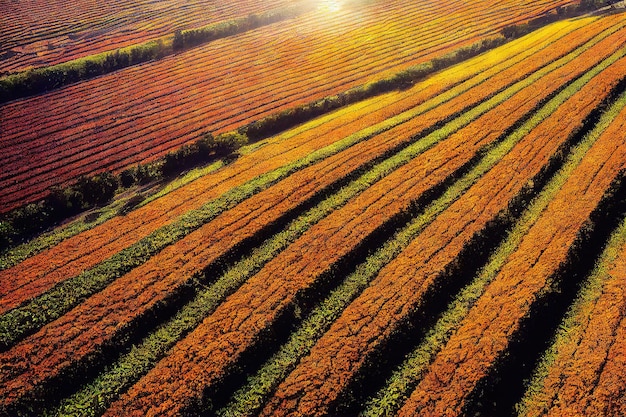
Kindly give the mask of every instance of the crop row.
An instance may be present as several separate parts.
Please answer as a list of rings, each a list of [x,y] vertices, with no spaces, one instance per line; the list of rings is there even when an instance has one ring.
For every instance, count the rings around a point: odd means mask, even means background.
[[[322,10],[304,15],[285,24],[268,26],[258,30],[216,42],[148,65],[141,65],[40,96],[7,104],[0,109],[5,137],[11,144],[2,178],[2,206],[9,208],[42,195],[50,185],[66,182],[80,174],[91,174],[104,170],[119,170],[138,161],[148,161],[194,139],[203,130],[224,131],[279,110],[356,86],[385,71],[396,71],[424,61],[482,37],[486,28],[497,28],[526,18],[558,3],[502,4],[497,16],[486,12],[491,8],[481,3],[465,6],[450,19],[432,28],[428,25],[415,26],[408,23],[421,19],[422,3],[401,3],[382,9],[373,4],[343,10],[333,19],[328,19]],[[392,17],[400,20],[401,27],[385,32],[375,23]],[[453,31],[463,22],[472,22],[468,31]],[[271,49],[263,39],[280,39]],[[19,153],[24,157],[19,164],[10,158]],[[28,120],[36,107],[37,121]],[[317,51],[332,50],[331,58]],[[373,36],[380,40],[373,44],[367,41]],[[342,38],[341,49],[332,48]],[[44,145],[53,141],[57,148]]]
[[[274,357],[272,357],[252,379],[249,383],[237,392],[232,402],[218,413],[227,416],[257,414],[267,397],[295,366],[302,357],[306,355],[314,344],[355,297],[365,288],[381,269],[403,250],[416,236],[456,199],[501,159],[521,137],[512,135],[489,151],[482,161],[465,176],[453,184],[442,196],[427,207],[391,240],[378,249],[374,255],[370,256],[325,300],[313,312]],[[396,410],[385,409],[380,415],[392,415]],[[373,416],[377,414],[370,411]]]
[[[572,173],[581,162],[590,148],[602,134],[611,135],[615,132],[606,129],[613,123],[613,127],[620,125],[614,122],[618,112],[625,106],[626,94],[622,96],[602,117],[595,127],[572,151],[563,166],[546,185],[538,196],[534,198],[507,235],[503,242],[495,249],[486,265],[478,272],[473,280],[460,292],[421,342],[394,373],[382,389],[370,400],[363,414],[369,416],[379,416],[396,414],[427,370],[435,355],[443,346],[457,329],[469,310],[485,291],[485,287],[490,283],[509,257],[517,248],[524,237]]]
[[[348,308],[280,386],[264,411],[265,414],[299,413],[309,415],[324,414],[359,371],[379,348],[405,325],[410,316],[420,309],[437,289],[454,284],[445,282],[454,279],[455,268],[467,247],[480,247],[480,236],[487,234],[489,224],[508,214],[507,209],[513,200],[536,180],[550,163],[552,157],[563,145],[574,131],[578,122],[602,100],[602,95],[589,95],[591,91],[607,91],[621,79],[618,75],[624,60],[618,61],[625,51],[620,51],[585,75],[546,105],[548,109],[558,107],[547,119],[536,116],[541,122],[533,131],[518,130],[515,134],[523,137],[519,144],[447,210],[442,213],[405,251],[379,273],[376,279]],[[565,114],[572,118],[569,126],[562,122]],[[456,389],[460,396],[468,392]],[[555,124],[560,124],[558,132],[554,128]],[[570,99],[571,91],[577,91]],[[433,392],[424,394],[425,398]]]
[[[217,192],[223,192],[237,183],[232,181],[233,170],[228,169],[195,182],[192,186],[159,200],[157,211],[142,209],[106,224],[28,260],[22,264],[0,273],[5,291],[2,304],[5,311],[38,294],[65,279],[104,260],[108,254],[114,253],[143,238],[149,233],[154,233],[159,226],[188,210],[196,209],[202,202],[218,197]],[[502,73],[496,73],[501,67],[497,66],[439,96],[434,101],[427,101],[411,110],[395,115],[399,111],[426,99],[453,82],[453,78],[447,77],[448,85],[433,79],[429,84],[438,87],[420,89],[419,93],[407,92],[402,97],[393,96],[395,103],[387,108],[376,102],[380,109],[376,114],[359,117],[362,113],[371,111],[370,105],[363,107],[357,112],[350,112],[350,117],[357,119],[353,125],[359,126],[372,121],[373,127],[346,138],[345,145],[351,145],[367,139],[378,132],[386,131],[402,124],[421,114],[419,121],[424,127],[441,121],[473,103],[477,103],[488,95],[490,84],[495,86],[523,76],[542,63],[549,62],[562,54],[560,45],[569,45],[577,38],[567,37],[551,48],[540,52],[536,58],[529,59],[523,64],[514,65],[506,61]],[[255,159],[253,167],[249,161],[233,168],[238,176],[234,178],[240,182],[242,174],[249,178],[269,168]],[[329,138],[329,129],[334,123],[324,118],[325,124],[318,128],[304,132],[304,141],[313,135]],[[339,131],[330,131],[331,135],[344,135],[353,131],[354,127],[338,125]],[[484,88],[474,90],[471,94],[463,92],[480,82]],[[277,154],[273,161],[284,162],[285,155]],[[212,185],[204,190],[199,183]],[[341,113],[337,123],[347,118]],[[313,150],[309,145],[299,152]],[[587,39],[593,35],[589,33],[582,37]],[[191,193],[195,193],[193,200],[189,197]],[[536,49],[528,48],[528,54]],[[521,60],[525,55],[521,55],[516,61]],[[374,124],[383,119],[384,123]],[[314,142],[319,145],[321,140]]]
[[[40,378],[55,379],[67,364],[67,358],[55,351],[53,346],[59,343],[71,348],[75,364],[99,349],[99,345],[107,345],[119,338],[119,325],[123,322],[122,331],[135,328],[133,322],[140,320],[157,306],[181,291],[193,278],[196,271],[216,261],[281,217],[309,199],[316,193],[345,176],[346,170],[357,170],[370,158],[382,155],[412,133],[419,132],[424,121],[416,118],[383,133],[375,138],[321,162],[291,175],[288,179],[253,196],[181,240],[114,282],[100,293],[93,296],[72,311],[14,347],[7,354],[7,362],[22,362],[14,359],[33,353],[33,346],[37,346],[40,366],[23,372],[8,368],[6,375],[12,379],[6,386],[8,406],[12,398],[26,396],[44,382]],[[541,70],[538,75],[534,75],[503,92],[463,117],[447,129],[448,133],[466,125],[469,121],[505,100],[517,91],[529,85],[550,70]],[[423,151],[444,137],[441,133],[426,138],[409,147],[374,171],[384,175]],[[428,178],[443,180],[471,157],[470,153],[451,163],[439,177],[431,173]],[[495,88],[500,84],[510,82],[510,77],[501,77]],[[472,144],[476,151],[486,142]],[[465,136],[459,135],[457,140],[463,141]],[[449,144],[439,154],[445,154]],[[207,246],[200,249],[199,242]],[[372,178],[364,183],[370,185]],[[116,327],[110,323],[120,323]],[[126,312],[128,308],[133,316]],[[67,331],[70,325],[73,331]]]
[[[622,374],[623,354],[622,338],[624,323],[624,280],[626,276],[626,223],[622,223],[605,249],[604,254],[596,269],[587,281],[558,332],[554,342],[544,357],[520,407],[520,415],[527,416],[552,415],[617,415],[624,411],[619,389],[624,386]],[[609,126],[605,134],[623,147],[623,133],[626,126],[626,97],[622,97],[622,109],[614,123]]]
[[[81,3],[74,3],[70,6],[56,2],[35,1],[26,5],[16,4],[6,10],[0,18],[3,30],[0,36],[0,56],[5,55],[0,62],[0,73],[21,71],[27,68],[52,65],[100,52],[138,43],[172,33],[176,30],[192,28],[214,22],[231,19],[286,6],[291,3],[283,0],[275,0],[259,2],[221,2],[217,4],[205,1],[197,1],[189,3],[182,7],[174,1],[162,2],[157,9],[148,1],[137,2],[115,1],[100,3],[87,0]]]
[[[297,241],[274,258],[223,303],[199,326],[174,348],[172,352],[123,396],[107,413],[114,415],[122,410],[133,413],[160,412],[176,414],[199,399],[203,391],[214,389],[246,353],[284,317],[294,305],[305,303],[326,280],[332,281],[336,268],[383,229],[388,228],[397,216],[424,197],[426,192],[451,176],[472,159],[472,142],[463,133],[473,120],[490,110],[491,99],[415,144],[442,135],[448,139],[419,155],[414,155],[407,163],[371,186],[365,191],[306,231]],[[449,159],[451,150],[462,149],[470,148],[467,153],[459,150],[459,154]],[[480,139],[476,140],[474,153],[481,147]],[[488,144],[487,136],[481,146]],[[154,389],[158,380],[159,390]],[[490,140],[497,139],[498,132]]]
[[[522,321],[547,294],[556,290],[554,283],[560,268],[567,262],[570,252],[584,233],[584,226],[589,227],[589,217],[626,166],[626,148],[623,141],[615,140],[615,136],[607,134],[600,137],[578,167],[520,243],[518,249],[510,255],[507,261],[442,350],[438,353],[425,376],[398,415],[433,414],[460,415],[475,387],[506,350],[520,328]],[[626,67],[626,59],[622,58],[605,72],[615,79],[622,78]],[[583,111],[589,105],[582,100],[575,105]],[[596,90],[607,92],[607,86],[601,86]],[[562,120],[558,129],[564,129]]]

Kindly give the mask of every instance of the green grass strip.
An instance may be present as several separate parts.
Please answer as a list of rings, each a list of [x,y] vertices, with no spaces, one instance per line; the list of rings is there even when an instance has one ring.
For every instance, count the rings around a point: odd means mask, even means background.
[[[164,248],[178,241],[227,210],[255,194],[275,184],[293,173],[401,124],[444,102],[453,98],[448,92],[441,95],[431,102],[400,114],[377,125],[367,128],[273,171],[261,175],[241,185],[230,190],[196,210],[189,211],[170,224],[164,226],[92,268],[78,275],[62,282],[47,292],[0,316],[0,346],[8,347],[13,345],[27,334],[32,332],[49,322],[61,316],[89,296],[103,289],[111,282],[133,269],[141,265]],[[416,144],[406,148],[397,155],[405,163],[409,160],[512,96],[541,77],[582,53],[589,46],[585,45],[528,77],[516,83],[448,123],[442,128],[430,134]],[[401,165],[388,160],[389,169],[394,169]]]
[[[200,323],[203,318],[212,312],[223,299],[234,291],[252,275],[312,225],[384,177],[484,113],[511,97],[514,93],[536,81],[537,77],[533,76],[518,83],[497,95],[391,157],[377,165],[357,179],[294,221],[284,230],[271,238],[249,256],[236,264],[223,276],[207,289],[200,292],[196,298],[182,309],[171,321],[162,326],[129,353],[121,358],[111,369],[64,402],[59,409],[52,412],[53,415],[72,415],[79,410],[81,414],[88,410],[92,410],[94,415],[101,413],[104,407],[120,394],[142,374],[148,371],[154,364],[180,338]],[[428,212],[433,219],[443,208],[432,208]],[[459,194],[453,194],[449,190],[444,196],[451,201]],[[477,177],[468,182],[460,182],[459,187],[469,187]],[[484,171],[475,171],[475,175],[482,175]],[[489,162],[494,165],[499,158]],[[540,72],[544,74],[549,72],[545,69]]]
[[[525,136],[593,77],[625,53],[621,52],[609,58],[556,96],[511,135],[491,149],[475,168],[455,183],[439,198],[425,208],[424,212],[413,220],[380,248],[363,263],[309,315],[300,327],[280,349],[254,376],[250,377],[247,385],[235,393],[232,401],[223,409],[218,411],[219,416],[246,416],[256,414],[263,405],[267,397],[309,351],[355,297],[363,291],[380,270],[399,254],[417,235],[466,190],[495,165]],[[480,277],[493,274],[499,269],[497,262],[504,262],[505,256],[501,255],[496,260],[492,260]],[[513,239],[520,239],[524,234],[516,229],[510,234],[508,242]],[[462,295],[458,305],[467,307],[466,295]],[[558,174],[559,180],[565,181],[568,174]],[[568,162],[567,169],[572,170],[577,164]],[[590,144],[582,151],[575,151],[582,157]],[[467,294],[473,295],[476,290],[472,286]],[[386,397],[380,404],[385,405],[389,402]],[[442,319],[443,324],[437,326],[443,326],[448,322]],[[546,205],[550,197],[545,197]],[[429,334],[428,340],[435,338]],[[395,386],[391,392],[395,394]],[[394,415],[391,413],[379,415]]]
[[[623,94],[601,118],[596,126],[571,152],[562,168],[558,171],[541,192],[531,203],[502,243],[490,258],[487,264],[470,284],[466,286],[450,304],[447,310],[428,333],[423,341],[407,358],[386,384],[367,404],[363,415],[369,417],[394,415],[406,401],[434,358],[455,331],[474,304],[505,263],[507,258],[514,252],[524,237],[556,194],[581,162],[587,152],[626,104],[626,94]],[[583,85],[573,85],[568,90],[577,90]]]
[[[114,216],[112,210],[118,210],[118,204],[116,202],[102,210],[103,215],[93,222],[86,222],[81,219],[61,228],[41,236],[31,241],[6,251],[0,255],[0,271],[9,268],[36,254],[48,249],[64,240],[103,223]],[[462,85],[429,101],[428,105],[419,110],[419,113],[410,113],[406,115],[407,120],[446,102],[458,95],[483,82],[497,71],[506,69],[548,46],[529,48],[498,65],[474,75],[473,84]],[[181,187],[206,174],[222,167],[224,162],[218,161],[210,166],[193,170],[182,178],[177,179],[155,194],[145,199],[138,207],[145,205],[170,192]],[[310,129],[317,127],[326,122],[327,118],[349,112],[355,106],[362,106],[361,102],[336,111],[328,115],[319,117],[303,125]],[[502,47],[508,49],[536,38],[540,30],[523,38],[513,41]],[[280,135],[284,140],[296,135],[302,131],[302,127],[296,127]],[[262,146],[262,143],[255,143],[240,149],[238,153],[244,155]],[[573,31],[568,28],[555,41]],[[588,19],[587,25],[598,19]],[[475,62],[478,58],[468,60],[468,63]],[[461,83],[473,77],[469,75]],[[398,119],[400,124],[403,119]],[[578,26],[575,30],[581,29]],[[371,98],[364,101],[371,101]]]
[[[621,250],[626,244],[626,220],[625,218],[618,228],[612,233],[602,254],[598,260],[592,272],[581,287],[575,301],[569,309],[554,338],[552,345],[548,348],[534,372],[529,385],[521,401],[516,407],[518,415],[523,416],[528,414],[528,408],[536,408],[538,403],[543,407],[551,405],[544,399],[543,391],[544,381],[548,374],[562,347],[578,343],[584,332],[579,319],[589,306],[594,305],[603,293],[605,281],[610,278],[609,269],[619,255]],[[603,115],[599,123],[599,128],[603,131],[626,105],[626,93]]]

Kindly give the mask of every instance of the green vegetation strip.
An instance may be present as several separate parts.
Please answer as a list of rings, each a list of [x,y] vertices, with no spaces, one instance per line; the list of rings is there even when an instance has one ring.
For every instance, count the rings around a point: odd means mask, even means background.
[[[626,104],[626,94],[623,94],[602,116],[595,128],[572,150],[565,163],[536,198],[531,203],[504,241],[493,254],[487,264],[469,285],[464,288],[450,304],[447,310],[428,333],[422,343],[414,350],[377,395],[369,401],[363,414],[369,417],[394,415],[406,401],[436,355],[459,326],[463,319],[505,263],[507,258],[513,253],[529,230],[584,157],[587,152]],[[583,86],[580,82],[567,89],[573,92]],[[584,77],[588,80],[599,71],[594,70]],[[540,377],[536,376],[534,388],[539,386]],[[554,352],[548,358],[543,366],[547,367]],[[554,349],[559,348],[555,343]]]
[[[488,171],[539,123],[551,114],[566,100],[577,91],[599,71],[594,71],[592,75],[588,74],[555,97],[512,134],[492,148],[470,172],[456,182],[439,198],[425,208],[423,212],[374,253],[363,263],[309,315],[297,331],[293,333],[289,340],[255,375],[251,377],[246,385],[235,394],[231,403],[217,413],[221,416],[244,416],[255,415],[263,405],[267,397],[310,350],[353,299],[366,288],[379,271],[405,249],[418,234],[463,193]],[[491,261],[480,277],[493,275],[507,256],[503,252],[518,245],[510,241],[523,237],[523,220],[510,235],[508,240],[499,251],[499,257]],[[386,397],[376,403],[377,409],[370,405],[371,415],[393,415],[398,407],[389,407],[390,400]],[[461,307],[470,308],[467,304],[468,297],[475,296],[477,284],[472,284],[455,302]],[[440,321],[432,332],[428,335],[427,340],[437,340],[438,330],[449,323],[450,317],[459,318],[451,313]],[[558,179],[564,181],[576,162],[568,162],[569,171],[560,173]],[[590,144],[581,151],[577,150],[575,154],[582,158]],[[392,398],[399,389],[394,385],[390,390]],[[417,361],[424,357],[420,349],[419,354]],[[547,204],[552,194],[545,198]],[[384,413],[377,414],[378,410],[384,410]],[[403,382],[408,387],[408,382]]]
[[[72,415],[84,413],[89,410],[90,415],[98,415],[103,412],[106,406],[153,366],[178,340],[195,327],[216,308],[223,299],[233,292],[264,265],[314,224],[378,181],[494,107],[537,80],[536,74],[500,93],[374,167],[369,171],[292,222],[286,229],[272,237],[250,255],[237,263],[213,284],[202,291],[171,320],[160,327],[140,344],[118,360],[110,369],[73,396],[63,402],[60,407],[51,413],[55,415]],[[310,326],[320,326],[317,322],[322,319],[322,327],[327,325],[362,288],[379,270],[402,250],[414,236],[490,168],[525,134],[525,130],[501,144],[489,153],[477,167],[452,187],[439,199],[427,208],[424,214],[399,234],[396,239],[380,250],[346,280],[345,284],[331,295],[330,299],[313,313],[313,318],[305,322],[304,335],[314,336],[312,340],[319,338],[319,331],[312,331]],[[299,352],[302,335],[298,332],[295,337],[295,349]],[[331,305],[337,306],[331,315],[327,314]],[[532,118],[536,126],[543,118]],[[543,76],[549,71],[545,70],[540,71]],[[292,352],[294,348],[287,347],[288,352]]]
[[[170,224],[164,226],[108,259],[77,276],[67,279],[44,294],[34,298],[25,304],[0,316],[0,346],[7,348],[38,328],[59,317],[87,297],[105,288],[109,283],[142,264],[164,248],[176,242],[229,209],[255,194],[269,187],[293,173],[401,124],[453,98],[460,93],[457,89],[452,89],[423,105],[360,131],[322,149],[313,152],[307,156],[275,170],[261,175],[240,186],[234,188],[196,210],[189,211]],[[405,162],[409,160],[512,96],[538,79],[581,53],[585,46],[513,85],[467,112],[421,140],[416,145],[404,149],[397,156]],[[388,162],[392,167],[397,162]]]

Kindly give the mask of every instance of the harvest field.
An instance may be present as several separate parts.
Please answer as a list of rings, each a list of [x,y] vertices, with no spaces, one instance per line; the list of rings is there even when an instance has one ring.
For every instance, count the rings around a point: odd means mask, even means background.
[[[541,0],[491,2],[366,0],[322,1],[297,3],[286,18],[178,50],[162,57],[0,104],[0,206],[3,213],[0,234],[19,228],[12,211],[81,176],[99,174],[116,183],[111,196],[92,206],[71,207],[73,216],[52,223],[44,211],[55,209],[50,199],[21,209],[21,221],[41,222],[47,229],[6,239],[0,254],[0,416],[453,416],[626,416],[626,119],[626,14],[621,6]],[[148,2],[118,1],[88,8],[79,30],[96,34],[77,54],[101,53],[105,45],[142,42],[175,30],[284,8],[287,2],[192,2],[184,9],[169,0],[153,11]],[[28,31],[16,23],[4,42],[30,46],[54,36],[71,36],[74,10],[36,1],[32,6],[52,18]],[[127,168],[163,170],[157,180],[122,185]],[[73,57],[61,51],[32,62],[45,67]],[[20,66],[29,59],[8,54],[0,63]],[[80,188],[58,188],[55,193],[72,196]],[[211,158],[191,159],[198,148]],[[187,164],[172,174],[164,166]]]

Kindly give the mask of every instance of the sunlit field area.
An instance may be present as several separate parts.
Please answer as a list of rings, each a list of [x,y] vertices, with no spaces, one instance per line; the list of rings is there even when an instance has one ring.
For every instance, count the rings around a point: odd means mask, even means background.
[[[522,1],[398,0],[127,1],[0,1],[0,416],[626,416],[626,5],[620,1],[526,0]]]

